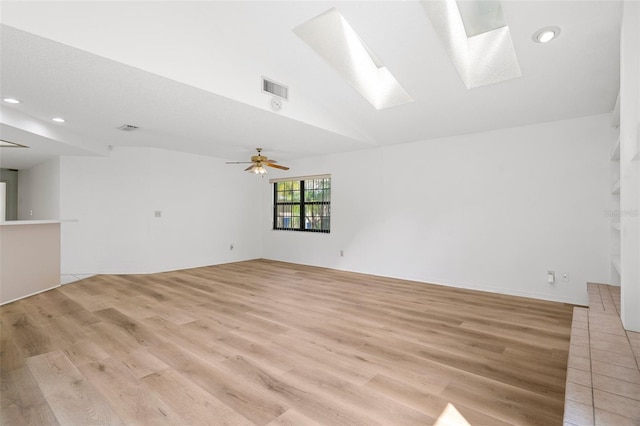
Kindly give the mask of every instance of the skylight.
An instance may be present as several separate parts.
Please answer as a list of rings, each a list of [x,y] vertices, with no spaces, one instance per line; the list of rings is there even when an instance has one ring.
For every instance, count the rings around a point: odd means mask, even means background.
[[[456,2],[465,30],[467,37],[471,37],[507,26],[506,20],[503,13],[500,1],[486,0],[458,0]]]
[[[337,9],[333,8],[293,29],[296,34],[330,65],[359,93],[377,109],[383,109],[412,102],[413,100],[391,73],[367,47],[355,31]]]
[[[423,0],[422,4],[432,24],[463,81],[468,89],[489,85],[519,77],[522,75],[509,30],[500,2],[492,0],[453,0],[435,1]]]

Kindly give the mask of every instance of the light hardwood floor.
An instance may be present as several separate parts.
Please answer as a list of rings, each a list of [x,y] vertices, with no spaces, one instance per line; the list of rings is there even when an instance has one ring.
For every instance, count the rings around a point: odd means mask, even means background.
[[[1,307],[1,424],[6,425],[164,424],[179,425],[222,424],[229,425],[433,425],[438,420],[464,418],[470,425],[562,425],[572,305],[464,290],[263,260],[257,260],[151,275],[106,275],[96,276]]]

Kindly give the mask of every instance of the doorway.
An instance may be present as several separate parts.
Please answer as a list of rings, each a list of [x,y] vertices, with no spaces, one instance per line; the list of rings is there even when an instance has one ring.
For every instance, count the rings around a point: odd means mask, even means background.
[[[4,169],[0,169],[0,182],[4,182],[6,185],[6,216],[5,220],[9,221],[12,220],[17,220],[18,212],[18,170],[12,169]]]

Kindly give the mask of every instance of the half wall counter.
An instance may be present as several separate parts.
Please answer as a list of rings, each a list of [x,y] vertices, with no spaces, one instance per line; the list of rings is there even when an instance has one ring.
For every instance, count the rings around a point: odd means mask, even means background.
[[[25,220],[21,221],[6,221],[0,222],[0,305],[4,304],[60,286],[60,272],[61,266],[60,247],[60,227],[61,221],[53,220]]]

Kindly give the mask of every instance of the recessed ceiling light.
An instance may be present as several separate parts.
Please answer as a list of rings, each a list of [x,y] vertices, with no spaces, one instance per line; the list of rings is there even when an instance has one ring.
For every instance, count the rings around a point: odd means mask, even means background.
[[[54,121],[60,123],[64,123],[65,121],[64,119],[59,117],[56,117],[52,119]]]
[[[549,26],[551,27],[546,27],[539,30],[534,33],[532,37],[533,41],[540,43],[546,43],[552,40],[557,37],[560,33],[560,28],[553,26]]]
[[[20,101],[14,98],[3,98],[3,101],[8,103],[15,104],[19,104],[20,102]]]

